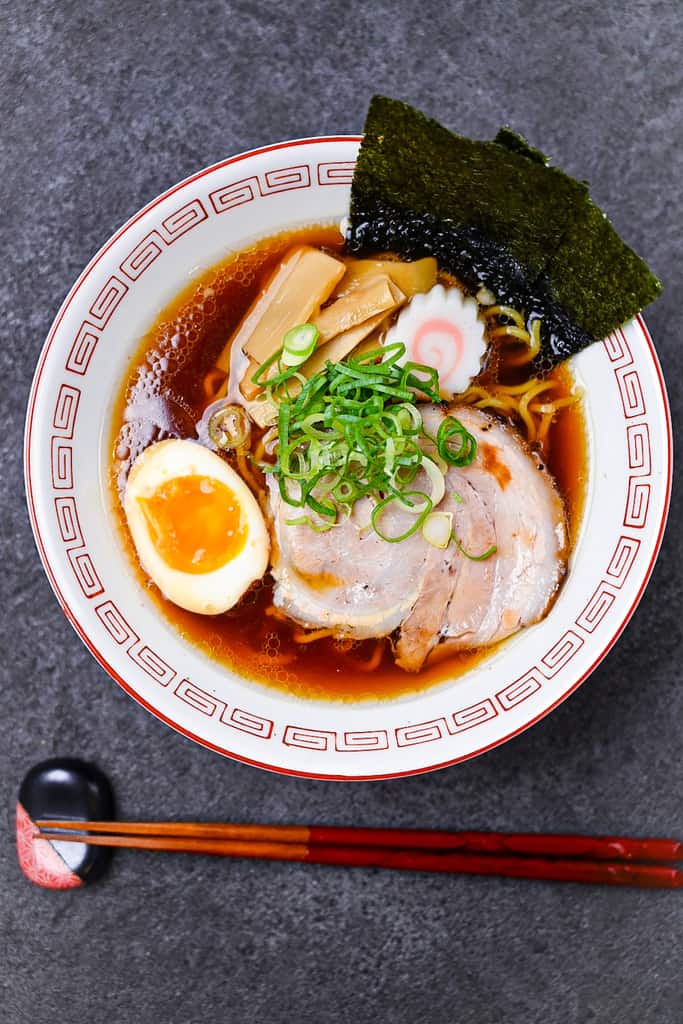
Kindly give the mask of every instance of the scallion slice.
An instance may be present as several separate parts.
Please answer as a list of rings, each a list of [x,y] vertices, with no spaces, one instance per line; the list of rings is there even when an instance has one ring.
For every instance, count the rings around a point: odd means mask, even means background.
[[[446,549],[451,541],[453,513],[433,511],[426,518],[422,526],[422,533],[426,541],[433,546],[439,549]]]
[[[446,416],[440,425],[437,433],[436,442],[439,454],[443,460],[451,465],[463,467],[471,464],[475,457],[477,445],[475,439],[466,429],[460,421],[451,416]]]
[[[217,409],[211,416],[208,423],[208,432],[210,440],[220,450],[230,450],[244,447],[248,444],[251,432],[251,422],[244,408],[240,405],[227,403]]]
[[[487,560],[497,552],[497,545],[492,545],[484,552],[480,555],[474,555],[466,550],[453,532],[452,536],[455,543],[461,554],[469,560],[477,562]]]
[[[318,328],[313,323],[303,323],[292,328],[284,335],[281,362],[285,367],[297,367],[306,361],[315,350],[319,334]]]

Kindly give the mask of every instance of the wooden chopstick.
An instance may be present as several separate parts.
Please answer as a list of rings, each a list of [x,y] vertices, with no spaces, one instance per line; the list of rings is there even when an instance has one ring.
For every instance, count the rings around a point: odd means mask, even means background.
[[[683,886],[683,871],[670,865],[584,859],[557,859],[485,853],[457,852],[437,852],[418,849],[401,849],[385,847],[341,846],[319,844],[263,842],[166,836],[91,835],[72,832],[40,832],[35,838],[64,842],[83,842],[89,845],[205,854],[223,856],[358,867],[374,867],[416,871],[499,876],[530,879],[671,889]]]
[[[37,832],[36,838],[62,842],[80,842],[90,845],[336,865],[378,867],[405,870],[503,876],[508,877],[662,888],[683,887],[683,871],[670,864],[654,862],[681,859],[682,843],[673,840],[522,834],[468,832],[452,833],[411,830],[223,824],[213,823],[76,822],[51,820],[37,822],[40,828],[58,830]]]
[[[670,839],[603,836],[590,837],[567,834],[507,833],[472,831],[444,831],[318,826],[313,827],[276,825],[190,822],[129,822],[40,820],[35,823],[41,829],[55,829],[128,836],[184,837],[200,839],[217,839],[246,841],[372,847],[488,853],[503,853],[623,861],[664,862],[683,860],[683,842]]]

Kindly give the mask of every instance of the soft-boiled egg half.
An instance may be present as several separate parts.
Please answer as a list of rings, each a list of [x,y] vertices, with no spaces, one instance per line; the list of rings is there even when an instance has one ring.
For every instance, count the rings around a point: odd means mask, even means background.
[[[143,569],[169,600],[188,610],[205,614],[219,614],[234,606],[252,583],[264,575],[269,562],[270,542],[267,528],[256,499],[243,481],[220,456],[194,441],[170,439],[158,442],[144,451],[133,464],[126,486],[124,504],[128,525]]]

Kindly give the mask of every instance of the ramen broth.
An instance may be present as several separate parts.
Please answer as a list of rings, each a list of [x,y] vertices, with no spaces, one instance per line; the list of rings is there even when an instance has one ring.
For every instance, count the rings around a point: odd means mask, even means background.
[[[137,455],[152,443],[167,437],[194,437],[196,423],[213,397],[212,367],[245,312],[284,253],[294,245],[305,243],[341,256],[343,242],[336,227],[316,227],[287,232],[259,242],[199,275],[165,308],[143,339],[121,391],[114,416],[112,444],[112,491],[124,545],[140,579],[161,612],[186,639],[237,672],[262,683],[304,697],[346,699],[389,697],[414,691],[457,676],[495,651],[495,646],[443,655],[437,648],[425,667],[413,675],[396,666],[387,639],[355,641],[327,637],[306,643],[296,642],[306,635],[301,627],[274,614],[270,576],[252,587],[236,607],[219,616],[205,616],[183,610],[165,599],[140,568],[126,523],[121,501],[128,472]],[[575,541],[582,514],[587,478],[586,431],[580,402],[560,409],[549,428],[547,462],[565,502],[571,544]],[[500,345],[488,365],[508,381],[524,380],[524,371],[505,367],[506,349]],[[562,365],[551,374],[558,383],[554,398],[570,396],[573,384],[570,370]],[[481,376],[485,383],[494,371],[490,369]]]

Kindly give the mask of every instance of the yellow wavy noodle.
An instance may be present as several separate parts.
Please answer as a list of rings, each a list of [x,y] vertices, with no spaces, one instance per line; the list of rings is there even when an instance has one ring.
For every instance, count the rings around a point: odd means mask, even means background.
[[[315,630],[309,631],[296,629],[292,634],[292,639],[299,644],[308,644],[323,638],[334,636],[335,630],[331,628],[323,628]]]
[[[367,673],[374,671],[380,665],[384,653],[385,643],[384,638],[380,638],[376,644],[373,653],[366,662],[354,661],[354,667],[359,671]]]
[[[502,338],[512,338],[523,342],[528,346],[530,341],[530,337],[529,333],[526,329],[518,327],[514,325],[503,325],[489,330],[489,336],[491,339]]]
[[[221,370],[217,368],[212,368],[205,376],[203,380],[203,390],[206,400],[207,405],[217,398],[222,388],[226,381],[226,374]]]
[[[547,445],[550,426],[558,411],[579,401],[581,393],[578,389],[570,396],[548,400],[549,395],[539,402],[533,401],[544,393],[562,387],[561,382],[551,379],[541,380],[537,378],[533,378],[519,385],[492,385],[487,388],[480,385],[472,385],[459,400],[480,409],[500,412],[520,420],[524,426],[527,440],[531,443],[537,443],[543,450]]]
[[[540,319],[536,319],[532,322],[531,331],[527,330],[522,314],[512,307],[501,305],[495,305],[483,310],[482,314],[486,322],[488,335],[490,340],[498,339],[524,345],[520,353],[506,358],[507,365],[514,366],[522,366],[531,362],[539,354],[541,338],[540,333],[541,323]],[[506,321],[495,326],[491,325],[501,318]]]

